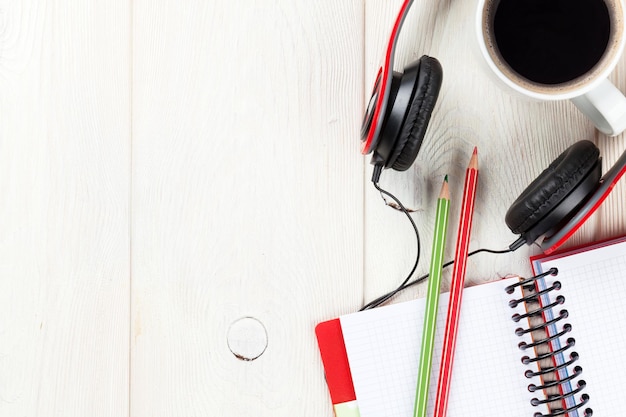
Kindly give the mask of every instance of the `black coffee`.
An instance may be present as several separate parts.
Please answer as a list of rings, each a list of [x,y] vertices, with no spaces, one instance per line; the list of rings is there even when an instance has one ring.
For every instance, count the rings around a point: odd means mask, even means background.
[[[493,25],[495,40],[501,55],[513,70],[529,80],[543,84],[558,84],[570,81],[588,72],[599,61],[606,49],[609,41],[610,27],[609,11],[603,0],[501,0],[496,11]]]

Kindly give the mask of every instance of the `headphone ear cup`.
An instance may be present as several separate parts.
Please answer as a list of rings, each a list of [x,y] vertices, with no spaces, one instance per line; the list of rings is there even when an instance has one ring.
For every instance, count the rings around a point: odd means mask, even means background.
[[[380,134],[379,141],[372,157],[372,164],[392,168],[399,171],[408,169],[416,157],[420,147],[440,89],[443,73],[441,66],[436,59],[423,55],[419,60],[406,67],[404,73],[393,73],[390,89],[388,106]]]
[[[505,222],[514,234],[521,234],[529,244],[570,217],[596,187],[601,176],[599,150],[592,142],[585,140],[575,143],[567,149],[525,189],[510,207],[505,216]]]
[[[427,56],[422,56],[418,62],[412,65],[420,65],[411,102],[397,140],[389,159],[387,165],[398,171],[407,170],[415,160],[421,147],[442,84],[443,72],[441,65],[437,59]]]

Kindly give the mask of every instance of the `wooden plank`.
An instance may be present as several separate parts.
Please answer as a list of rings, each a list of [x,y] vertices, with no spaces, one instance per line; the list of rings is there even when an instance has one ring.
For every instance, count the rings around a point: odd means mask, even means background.
[[[363,257],[362,166],[358,140],[362,102],[362,71],[363,9],[361,1],[318,2],[283,0],[270,3],[242,1],[222,2],[160,0],[134,3],[133,116],[132,339],[131,416],[213,415],[262,416],[332,416],[332,411],[314,336],[315,323],[358,308],[361,302]]]
[[[594,238],[600,240],[622,235],[626,234],[626,195],[626,176],[623,176],[602,205],[598,210],[597,214],[593,215],[596,228],[594,232]],[[596,132],[596,139],[601,151],[603,170],[604,174],[626,150],[626,133],[615,137],[609,137]],[[626,73],[626,55],[623,55],[615,71],[611,74],[610,79],[619,90],[626,93],[626,80],[624,76]]]
[[[0,3],[0,416],[122,416],[128,414],[129,332],[129,192],[130,166],[129,9],[126,1],[86,2],[43,2],[23,0]]]
[[[590,139],[599,144],[606,160],[615,161],[626,146],[623,138],[606,139],[599,136],[586,118],[569,102],[541,103],[515,97],[497,87],[482,69],[480,59],[474,48],[472,28],[473,2],[415,2],[405,23],[397,49],[396,70],[401,71],[405,65],[426,53],[440,60],[444,70],[444,81],[428,132],[415,164],[406,172],[383,171],[381,185],[396,195],[410,208],[417,210],[413,215],[421,235],[421,259],[417,270],[420,275],[428,271],[436,198],[443,176],[450,175],[451,205],[447,259],[452,259],[462,193],[464,171],[474,146],[478,147],[480,171],[472,240],[470,250],[485,248],[502,250],[516,239],[504,223],[506,210],[527,185],[565,149],[577,140]],[[416,246],[414,233],[404,215],[386,206],[369,182],[371,171],[370,167],[365,174],[365,299],[371,299],[397,286],[409,271],[415,259]],[[366,86],[373,82],[393,21],[402,1],[367,1],[365,24]],[[478,254],[468,262],[468,282],[472,284],[495,279],[510,273],[526,275],[531,272],[527,257],[539,250],[525,245],[516,252],[504,255]],[[626,222],[623,218],[625,181],[603,207],[566,245],[569,246],[612,235],[626,233]],[[395,299],[400,300],[424,295],[426,286],[422,285]],[[444,273],[443,290],[447,289],[450,271]],[[613,78],[618,79],[626,60],[624,58]]]

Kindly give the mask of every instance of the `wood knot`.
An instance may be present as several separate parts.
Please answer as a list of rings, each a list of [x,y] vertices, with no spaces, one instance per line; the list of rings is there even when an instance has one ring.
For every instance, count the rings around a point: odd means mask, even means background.
[[[258,320],[252,317],[242,317],[231,324],[228,330],[227,339],[228,347],[235,357],[243,361],[253,361],[262,355],[266,350],[268,343],[267,331],[262,323]]]

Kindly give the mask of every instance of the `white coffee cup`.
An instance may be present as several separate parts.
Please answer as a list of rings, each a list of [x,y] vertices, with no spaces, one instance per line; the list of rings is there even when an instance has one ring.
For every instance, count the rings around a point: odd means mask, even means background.
[[[560,9],[550,6],[563,0],[541,0],[547,6],[543,9],[528,11],[515,9],[519,4],[540,0],[478,0],[474,26],[480,52],[492,75],[511,91],[526,97],[539,100],[571,100],[576,107],[591,120],[600,131],[608,135],[617,135],[626,129],[626,97],[607,79],[622,56],[626,39],[624,0],[590,0],[600,12],[571,8]],[[586,48],[589,43],[579,32],[583,29],[589,31],[589,39],[604,39],[608,36],[604,50],[597,46]],[[567,36],[554,32],[569,26],[578,26],[579,30]],[[578,69],[578,73],[571,75],[570,67]],[[597,2],[603,3],[608,16],[604,16],[604,10]],[[604,28],[602,34],[596,34],[597,28]],[[530,13],[546,14],[538,18]],[[591,7],[580,0],[581,7]],[[593,21],[592,16],[600,16],[600,20]]]

